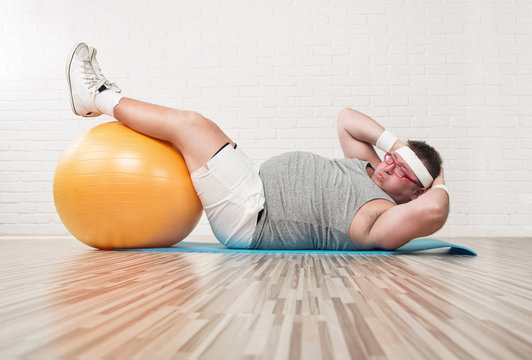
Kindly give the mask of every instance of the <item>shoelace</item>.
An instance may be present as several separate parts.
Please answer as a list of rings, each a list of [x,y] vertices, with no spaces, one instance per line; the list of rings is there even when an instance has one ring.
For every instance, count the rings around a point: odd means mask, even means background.
[[[92,64],[90,60],[84,60],[82,66],[82,73],[85,75],[83,76],[85,83],[92,92],[96,93],[101,86],[105,84],[106,79],[104,77],[100,77],[94,70]]]
[[[83,65],[82,65],[85,83],[93,93],[96,93],[102,85],[118,93],[122,90],[113,82],[111,82],[105,78],[101,72],[98,64],[96,60],[92,60],[88,59],[83,61]],[[95,62],[95,64],[92,63]]]
[[[121,90],[115,83],[110,81],[103,76],[101,69],[98,62],[94,56],[91,60],[91,63],[95,73],[99,78],[104,80],[104,84],[107,88],[116,92],[120,94]]]
[[[110,81],[106,79],[101,70],[101,68],[96,58],[97,52],[98,51],[94,48],[90,47],[89,50],[89,58],[91,62],[93,69],[96,74],[100,79],[104,79],[104,85],[109,89],[118,93],[122,92],[121,91],[121,90],[114,82],[110,82]]]

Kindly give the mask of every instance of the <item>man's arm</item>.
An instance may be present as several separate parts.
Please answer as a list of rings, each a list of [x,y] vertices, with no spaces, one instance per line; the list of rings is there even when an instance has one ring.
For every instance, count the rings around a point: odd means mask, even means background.
[[[443,168],[441,174],[435,179],[431,189],[417,198],[407,203],[391,207],[378,216],[370,229],[365,242],[367,246],[374,246],[385,249],[395,249],[405,244],[414,238],[426,236],[432,234],[438,230],[445,224],[449,211],[449,198],[447,192],[440,188],[433,189],[434,185],[444,184]]]
[[[345,108],[339,113],[337,123],[338,136],[345,158],[357,158],[364,161],[368,161],[374,164],[378,164],[381,161],[374,149],[372,145],[376,144],[377,140],[385,129],[373,119],[362,113],[349,108]],[[399,139],[393,146],[392,151],[404,145]]]

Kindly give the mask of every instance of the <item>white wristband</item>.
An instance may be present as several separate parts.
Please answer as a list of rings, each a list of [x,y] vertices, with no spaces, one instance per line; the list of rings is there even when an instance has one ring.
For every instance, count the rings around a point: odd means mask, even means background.
[[[390,132],[387,130],[383,130],[385,131],[381,134],[376,143],[376,147],[381,150],[387,152],[389,152],[395,143],[398,139],[398,137],[394,135]]]
[[[450,194],[448,189],[445,185],[441,184],[437,185],[436,185],[431,188],[434,189],[439,188],[445,191],[450,198]]]

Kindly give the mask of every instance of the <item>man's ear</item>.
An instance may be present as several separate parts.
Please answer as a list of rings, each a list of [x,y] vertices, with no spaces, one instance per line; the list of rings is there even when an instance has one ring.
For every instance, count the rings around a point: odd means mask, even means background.
[[[417,188],[414,192],[411,197],[411,200],[413,200],[417,198],[423,194],[427,191],[427,189],[423,187],[424,188]]]

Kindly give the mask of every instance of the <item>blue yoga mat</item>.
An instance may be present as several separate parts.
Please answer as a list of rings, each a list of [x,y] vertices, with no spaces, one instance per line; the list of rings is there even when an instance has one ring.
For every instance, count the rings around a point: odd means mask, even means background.
[[[211,253],[246,253],[263,254],[267,253],[282,254],[331,254],[362,255],[403,254],[435,249],[442,248],[448,248],[447,254],[470,255],[477,256],[476,252],[466,247],[446,242],[441,240],[426,238],[412,240],[408,243],[397,249],[392,251],[376,250],[345,251],[323,250],[267,250],[245,249],[230,249],[219,243],[182,242],[171,247],[161,248],[123,249],[114,249],[118,251],[139,251],[162,252],[188,252]]]

